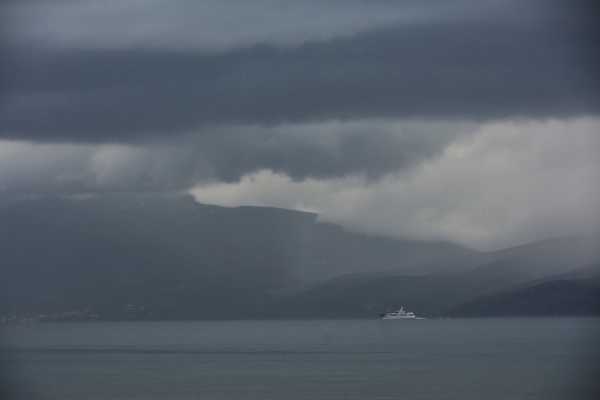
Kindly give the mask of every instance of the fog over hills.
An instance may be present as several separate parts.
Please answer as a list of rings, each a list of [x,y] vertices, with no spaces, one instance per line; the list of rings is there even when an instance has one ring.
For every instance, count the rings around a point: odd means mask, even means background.
[[[191,197],[182,195],[114,194],[110,195],[40,197],[6,200],[0,205],[0,248],[3,279],[0,285],[0,310],[3,315],[27,315],[81,312],[109,319],[135,319],[299,317],[369,317],[388,308],[404,304],[420,313],[439,315],[453,307],[481,296],[511,289],[519,285],[561,274],[599,261],[600,257],[594,249],[595,238],[560,238],[490,253],[477,252],[449,242],[405,240],[373,236],[348,231],[337,225],[319,222],[317,214],[266,207],[221,207],[198,204]]]
[[[0,306],[1,315],[55,313],[112,319],[151,318],[247,318],[293,316],[370,316],[401,303],[419,313],[438,315],[479,297],[507,291],[598,262],[596,240],[576,236],[600,230],[600,65],[595,8],[589,0],[389,1],[196,0],[180,2],[125,0],[99,3],[91,0],[1,1],[0,134]]]

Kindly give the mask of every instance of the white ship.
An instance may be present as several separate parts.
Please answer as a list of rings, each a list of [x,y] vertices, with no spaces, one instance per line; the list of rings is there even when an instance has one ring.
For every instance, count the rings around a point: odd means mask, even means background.
[[[385,320],[400,319],[423,319],[422,317],[418,317],[412,312],[406,312],[402,306],[399,310],[391,312],[387,312],[387,313],[381,315],[381,319]]]

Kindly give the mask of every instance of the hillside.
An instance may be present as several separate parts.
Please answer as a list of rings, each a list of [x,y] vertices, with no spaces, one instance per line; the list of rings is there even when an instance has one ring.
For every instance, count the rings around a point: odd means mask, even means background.
[[[281,296],[280,292],[347,273],[384,271],[399,274],[423,274],[436,270],[466,266],[474,252],[451,243],[410,241],[376,237],[346,231],[338,226],[318,222],[316,214],[263,207],[247,207],[229,208],[201,205],[188,196],[146,195],[105,195],[83,198],[48,197],[9,201],[0,204],[0,237],[1,271],[6,278],[0,284],[0,306],[6,312],[50,311],[90,308],[111,315],[127,317],[133,308],[142,317],[196,318],[228,316],[243,317],[263,312]]]
[[[578,280],[552,280],[530,286],[475,299],[452,309],[448,314],[452,316],[482,317],[499,316],[600,316],[600,286],[591,282]]]
[[[433,316],[446,314],[460,305],[480,301],[487,302],[489,297],[538,284],[545,280],[582,281],[593,273],[583,267],[600,263],[596,237],[558,238],[488,253],[476,252],[451,243],[407,240],[371,236],[345,230],[340,226],[319,222],[316,214],[266,207],[245,207],[229,208],[197,204],[189,195],[137,195],[117,194],[85,197],[42,197],[0,201],[0,270],[5,278],[0,283],[0,315],[47,314],[66,313],[70,315],[92,314],[111,319],[154,319],[348,317],[372,317],[383,311],[403,305],[418,313]],[[532,299],[532,307],[540,307],[548,289],[541,287],[526,293],[516,292],[515,303],[540,296],[539,305]],[[592,293],[584,286],[564,286],[558,289],[566,295],[580,288],[584,297]],[[494,307],[472,305],[473,309],[497,311]]]
[[[571,311],[581,305],[580,313],[589,313],[590,298],[594,296],[594,291],[589,292],[588,287],[600,287],[600,270],[597,264],[588,265],[589,261],[600,262],[600,257],[594,247],[595,237],[575,237],[554,239],[477,256],[477,260],[484,260],[482,264],[471,269],[420,276],[408,276],[389,274],[355,274],[339,277],[309,288],[286,299],[282,306],[288,314],[331,316],[368,317],[403,305],[419,314],[430,316],[462,315],[456,308],[462,305],[480,301],[486,302],[498,294],[515,292],[522,302],[531,301],[531,312],[536,313],[546,305],[558,313]],[[573,282],[573,286],[558,287],[567,305],[564,310],[554,307],[544,286],[528,292],[529,288],[542,284],[552,285],[552,281]],[[502,312],[508,315],[519,315],[519,311],[506,299],[506,309]],[[481,306],[479,315],[486,315],[487,309],[492,316],[501,309]],[[581,299],[577,300],[578,288],[582,290]],[[520,310],[529,310],[526,306]],[[561,257],[555,257],[559,252]],[[520,290],[526,290],[522,295]]]

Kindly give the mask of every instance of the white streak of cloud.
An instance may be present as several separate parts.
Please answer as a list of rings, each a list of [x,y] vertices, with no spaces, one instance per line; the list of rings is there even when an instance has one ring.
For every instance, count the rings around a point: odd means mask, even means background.
[[[435,239],[449,239],[480,248],[496,248],[547,237],[580,232],[600,227],[600,149],[600,122],[595,119],[504,122],[482,125],[476,135],[467,137],[448,146],[443,154],[409,173],[391,174],[378,182],[370,183],[358,177],[323,180],[308,179],[297,183],[285,176],[263,171],[244,177],[239,183],[198,186],[191,191],[199,201],[225,205],[254,204],[313,210],[320,213],[322,219],[337,222],[354,229],[380,234]]]

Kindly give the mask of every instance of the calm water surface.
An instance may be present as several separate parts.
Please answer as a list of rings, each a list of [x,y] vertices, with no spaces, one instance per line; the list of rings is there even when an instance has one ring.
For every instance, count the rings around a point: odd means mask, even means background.
[[[184,399],[472,399],[593,399],[592,384],[600,358],[594,338],[600,338],[600,319],[451,319],[408,321],[349,320],[341,321],[272,321],[69,323],[5,327],[2,339],[5,349],[2,354],[10,378],[27,399],[69,400]]]

